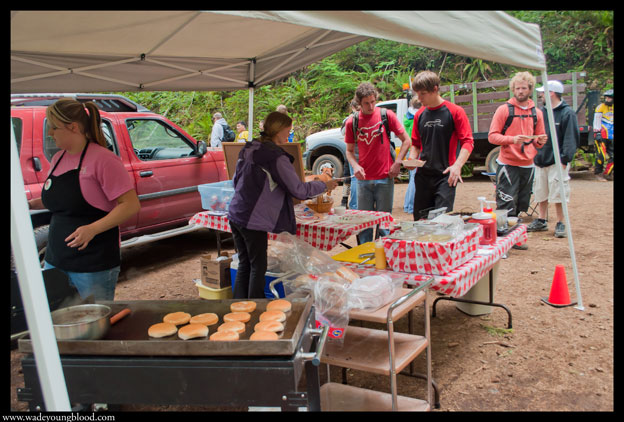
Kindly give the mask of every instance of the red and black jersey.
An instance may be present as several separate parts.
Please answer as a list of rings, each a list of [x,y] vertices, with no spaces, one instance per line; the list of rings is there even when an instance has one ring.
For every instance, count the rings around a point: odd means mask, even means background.
[[[412,133],[412,144],[421,150],[419,160],[427,161],[419,171],[425,174],[440,175],[451,165],[455,162],[462,147],[472,152],[474,145],[472,130],[465,111],[460,107],[448,101],[444,100],[442,104],[435,108],[421,107],[415,115]]]

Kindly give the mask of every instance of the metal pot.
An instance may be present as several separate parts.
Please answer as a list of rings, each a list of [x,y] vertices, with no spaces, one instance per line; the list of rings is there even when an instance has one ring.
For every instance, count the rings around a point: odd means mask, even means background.
[[[57,340],[90,340],[101,339],[106,334],[110,327],[110,320],[111,308],[105,305],[97,304],[83,304],[56,310],[51,314],[54,332]]]

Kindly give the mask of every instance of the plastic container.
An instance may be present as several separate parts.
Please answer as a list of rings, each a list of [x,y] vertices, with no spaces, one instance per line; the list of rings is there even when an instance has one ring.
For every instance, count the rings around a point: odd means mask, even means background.
[[[490,301],[490,272],[487,272],[461,299],[473,301],[486,302],[486,303]],[[490,314],[492,311],[492,306],[466,302],[456,302],[456,308],[469,315],[476,316]],[[492,267],[493,286],[492,284],[493,294],[491,300],[494,301],[495,288],[497,283],[500,261],[499,261]]]
[[[233,180],[224,181],[213,183],[198,185],[198,190],[201,197],[202,208],[206,210],[217,212],[227,212],[235,190],[234,191]]]
[[[197,281],[196,284],[199,292],[199,296],[204,299],[214,300],[227,299],[231,299],[233,295],[232,294],[232,290],[229,286],[219,289],[214,289],[206,286]]]
[[[497,238],[497,225],[496,220],[492,218],[490,214],[484,212],[474,213],[468,223],[476,223],[482,225],[482,235],[479,241],[479,244],[484,245],[491,245],[495,243]]]

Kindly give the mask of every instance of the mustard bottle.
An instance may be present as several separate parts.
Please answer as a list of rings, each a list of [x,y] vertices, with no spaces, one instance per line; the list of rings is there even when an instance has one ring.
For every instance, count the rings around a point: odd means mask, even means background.
[[[387,265],[385,252],[383,244],[383,242],[379,240],[375,242],[375,267],[382,270],[387,268]]]

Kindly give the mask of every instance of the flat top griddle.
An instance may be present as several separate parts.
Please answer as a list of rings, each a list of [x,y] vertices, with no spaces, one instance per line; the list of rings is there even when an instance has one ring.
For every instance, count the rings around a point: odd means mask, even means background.
[[[241,300],[193,300],[179,301],[157,300],[98,302],[111,307],[113,315],[125,308],[129,308],[131,313],[111,327],[105,337],[99,340],[57,340],[60,355],[105,355],[130,356],[281,356],[294,354],[312,307],[312,299],[307,296],[303,298],[287,298],[292,304],[292,310],[288,312],[284,330],[277,341],[249,341],[250,337],[261,313],[265,311],[270,299],[253,299],[257,304],[256,310],[251,313],[251,319],[246,324],[246,331],[240,335],[240,341],[210,341],[209,337],[223,321],[223,316],[230,312],[230,304]],[[162,322],[162,318],[169,312],[185,311],[193,315],[210,312],[216,313],[219,317],[219,323],[209,327],[209,335],[205,338],[186,340],[180,339],[177,334],[167,337],[156,339],[148,336],[148,328],[155,323]],[[19,351],[33,353],[32,341],[29,337],[18,341]]]

